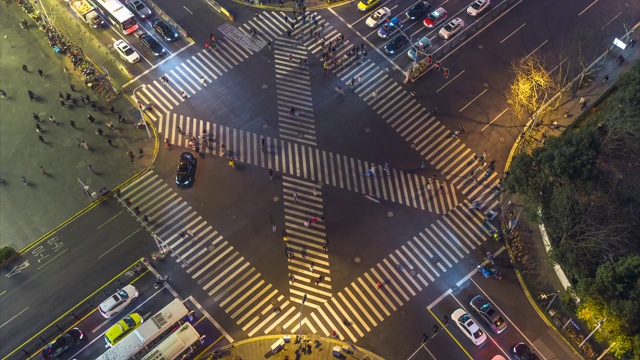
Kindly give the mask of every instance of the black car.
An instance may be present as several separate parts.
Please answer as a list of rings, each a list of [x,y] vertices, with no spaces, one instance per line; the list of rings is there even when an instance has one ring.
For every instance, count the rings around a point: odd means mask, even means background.
[[[398,35],[389,42],[384,47],[385,52],[390,55],[393,55],[403,48],[409,43],[409,39],[403,34],[399,34],[401,35]]]
[[[78,328],[74,328],[59,337],[54,341],[45,347],[42,351],[42,358],[46,360],[56,359],[64,352],[79,343],[82,338],[83,340],[83,335],[82,331]]]
[[[152,22],[153,27],[157,34],[159,34],[165,41],[170,42],[177,40],[179,37],[178,33],[172,28],[164,21],[160,19],[157,19]]]
[[[416,20],[425,16],[431,7],[430,3],[426,1],[419,1],[413,5],[406,11],[405,15],[411,20]]]
[[[176,176],[176,184],[180,186],[191,186],[194,182],[196,166],[196,160],[192,153],[188,152],[183,152],[180,156],[179,164],[177,169]]]
[[[529,347],[525,344],[521,342],[513,346],[514,347],[510,350],[515,359],[520,360],[538,360],[538,358]]]
[[[142,34],[138,36],[139,40],[156,56],[160,56],[164,54],[166,50],[164,48],[158,41],[149,34],[145,33]]]

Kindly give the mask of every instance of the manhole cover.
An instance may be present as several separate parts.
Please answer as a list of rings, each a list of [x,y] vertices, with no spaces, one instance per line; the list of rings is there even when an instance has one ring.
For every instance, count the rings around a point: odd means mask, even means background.
[[[209,251],[211,251],[215,250],[215,247],[212,243],[208,248]]]
[[[268,87],[268,85],[267,84],[263,84],[261,87],[263,88],[261,89],[267,89]]]
[[[391,218],[392,217],[394,216],[394,213],[391,211],[390,210],[387,214],[387,216]]]
[[[361,258],[359,257],[355,257],[354,259],[354,263],[359,263],[361,262]]]
[[[279,202],[280,201],[280,197],[278,196],[274,196],[273,199],[274,204],[275,202]]]
[[[366,133],[370,133],[371,131],[371,129],[369,128],[365,128],[364,131]]]
[[[410,148],[415,149],[417,145],[415,143],[411,143],[410,146]]]

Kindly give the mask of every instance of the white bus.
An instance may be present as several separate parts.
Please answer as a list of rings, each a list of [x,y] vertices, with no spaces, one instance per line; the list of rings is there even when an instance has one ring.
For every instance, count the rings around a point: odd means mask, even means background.
[[[126,34],[130,34],[138,29],[138,24],[135,19],[133,14],[118,0],[94,0],[96,5],[102,10],[103,14],[108,17],[114,26],[116,26]]]
[[[205,337],[200,335],[193,327],[190,323],[186,323],[164,340],[155,348],[148,353],[142,360],[173,360],[177,358],[183,359],[198,349],[202,344]]]
[[[129,334],[97,359],[98,360],[126,360],[131,358],[140,353],[145,353],[152,348],[169,334],[179,328],[185,320],[184,319],[190,320],[193,312],[188,310],[182,302],[176,298],[159,312],[150,318],[145,320],[138,328]],[[139,358],[143,355],[141,355],[135,358]]]

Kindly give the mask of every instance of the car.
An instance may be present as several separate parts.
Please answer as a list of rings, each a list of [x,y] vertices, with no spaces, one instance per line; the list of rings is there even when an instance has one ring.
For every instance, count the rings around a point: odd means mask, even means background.
[[[112,295],[104,301],[99,305],[99,310],[104,318],[110,318],[118,313],[138,297],[139,293],[135,287],[131,285],[127,285],[123,288],[118,290]]]
[[[361,0],[357,5],[358,10],[362,12],[367,12],[371,10],[380,3],[380,0]]]
[[[399,34],[384,46],[384,49],[387,54],[392,55],[396,54],[397,52],[403,48],[408,44],[409,44],[409,39],[403,34]]]
[[[106,341],[107,345],[112,347],[116,344],[131,332],[137,328],[144,321],[141,315],[137,313],[133,313],[126,316],[117,323],[111,327],[106,331],[104,336]]]
[[[378,31],[378,36],[384,39],[388,38],[391,35],[397,31],[398,29],[403,27],[403,25],[401,21],[398,17],[395,17],[388,21],[383,25],[381,27]]]
[[[192,153],[188,152],[183,152],[180,156],[180,158],[176,173],[176,184],[179,186],[189,186],[193,184],[195,176],[196,160]]]
[[[48,360],[52,359],[56,359],[64,352],[78,344],[82,340],[84,336],[82,331],[78,328],[73,328],[53,341],[53,342],[44,347],[41,353],[43,359]]]
[[[500,313],[494,309],[493,305],[487,300],[481,296],[477,295],[471,300],[470,305],[474,311],[478,314],[482,321],[483,321],[488,325],[491,330],[497,334],[499,334],[507,328],[507,324]]]
[[[441,28],[439,32],[440,37],[444,39],[448,39],[454,36],[464,27],[464,23],[462,19],[458,18],[454,18]]]
[[[141,33],[138,37],[142,44],[144,45],[152,52],[154,56],[162,56],[166,51],[164,47],[154,38],[150,34],[146,33]]]
[[[495,355],[495,356],[490,359],[493,360],[508,360],[505,358],[501,355]]]
[[[487,340],[487,336],[485,332],[481,329],[475,320],[466,312],[463,309],[459,308],[452,313],[451,318],[465,335],[474,345],[478,346],[482,344]]]
[[[168,42],[172,42],[178,39],[179,37],[178,33],[164,21],[160,19],[152,20],[152,25],[154,29],[164,40]]]
[[[511,352],[511,353],[516,360],[538,360],[538,358],[535,354],[525,343],[521,342],[512,347]]]
[[[131,0],[127,2],[127,5],[131,10],[134,14],[143,19],[149,18],[152,14],[151,10],[150,10],[142,0]]]
[[[123,40],[119,40],[114,43],[114,47],[122,59],[132,64],[137,62],[141,59],[138,53],[130,47],[130,45]]]
[[[471,16],[476,16],[488,8],[490,4],[490,0],[475,0],[467,9],[467,13]]]
[[[407,53],[409,57],[413,60],[417,60],[417,57],[419,53],[423,53],[427,51],[431,46],[431,42],[429,38],[425,36],[418,41],[409,49]]]
[[[384,22],[390,17],[391,13],[391,12],[386,6],[375,11],[366,21],[366,25],[372,28],[378,27],[378,26]]]
[[[436,26],[447,18],[447,12],[444,8],[440,7],[439,7],[428,15],[424,20],[424,25],[428,28],[432,28]]]
[[[428,12],[431,7],[430,3],[426,1],[418,1],[418,2],[411,6],[405,13],[406,17],[411,20],[414,21],[418,19],[423,17]]]

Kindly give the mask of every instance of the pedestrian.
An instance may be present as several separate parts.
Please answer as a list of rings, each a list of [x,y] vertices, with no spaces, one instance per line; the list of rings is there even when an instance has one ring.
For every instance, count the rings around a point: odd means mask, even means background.
[[[26,64],[23,64],[22,66],[22,70],[27,73],[30,73]]]
[[[434,324],[433,327],[433,334],[435,335],[439,330],[439,326],[436,324]]]
[[[50,121],[55,124],[57,125],[57,123],[53,115],[49,116],[49,121]]]
[[[77,125],[76,127],[75,121],[71,120],[70,121],[70,126],[74,129],[78,130]]]
[[[187,93],[183,90],[181,93],[181,96],[184,98],[182,99],[187,99],[188,97]]]
[[[312,189],[314,196],[317,196],[317,189],[314,187],[316,186],[312,187]]]
[[[115,109],[113,105],[109,105],[109,109],[111,113],[115,113]]]
[[[124,124],[126,123],[125,119],[122,115],[118,115],[118,122]]]
[[[320,219],[323,221],[325,221],[325,216],[324,211],[322,214],[321,212]]]
[[[107,142],[109,145],[109,146],[113,147],[112,140],[109,138],[107,138]]]
[[[38,137],[41,142],[44,143],[45,143],[45,142],[44,138],[40,135]]]
[[[608,81],[610,77],[610,75],[608,74],[606,74],[602,81],[603,83]]]
[[[313,262],[311,262],[309,266],[310,272],[313,272],[315,263]]]
[[[293,62],[293,55],[291,53],[288,55],[289,61],[290,63]]]
[[[35,95],[32,91],[28,90],[28,94],[30,101],[34,101],[36,100],[36,96]]]
[[[203,76],[202,78],[201,76],[200,81],[202,85],[202,86],[206,86],[207,84],[206,80]]]
[[[309,221],[307,220],[305,220],[303,224],[304,226],[308,228],[310,225]]]
[[[43,175],[48,175],[48,174],[43,166],[40,166],[40,173]]]
[[[579,100],[579,104],[581,104],[585,103],[586,99],[583,97],[582,96]]]
[[[69,93],[65,93],[66,95],[66,101],[71,101],[72,95]]]
[[[0,94],[3,98],[7,98],[7,94],[4,90],[0,89]]]
[[[390,174],[389,165],[388,163],[385,163],[383,169],[387,174]]]
[[[130,151],[127,153],[130,158],[131,164],[134,164],[135,157],[135,153],[134,155],[133,151]]]
[[[137,215],[140,215],[141,213],[141,211],[139,207],[137,205],[133,210],[135,211],[133,212]]]
[[[86,141],[82,141],[81,144],[82,147],[86,150],[90,150],[89,146],[88,148],[88,143]]]
[[[96,174],[96,173],[94,169],[90,163],[88,166],[88,171],[89,171],[94,174]]]
[[[42,130],[38,122],[36,125],[36,131],[39,133],[41,133]]]
[[[376,284],[377,289],[381,289],[381,288],[383,285],[384,284],[380,281],[379,280]]]
[[[581,110],[583,110],[587,107],[587,103],[586,101],[582,103],[581,106]]]
[[[35,113],[31,113],[33,114],[34,121],[35,120],[38,122],[40,122],[40,119],[38,114]]]
[[[307,252],[306,246],[303,246],[303,248],[301,252],[302,257],[306,262]]]
[[[323,250],[326,251],[328,251],[328,241],[325,239],[322,246],[323,246]]]
[[[37,71],[41,78],[43,79],[45,78],[44,73],[41,69],[37,69],[39,70]]]
[[[293,194],[294,202],[297,203],[297,192],[293,192]]]
[[[64,100],[60,100],[60,104],[62,108],[66,108],[66,106],[64,102]]]
[[[423,333],[422,344],[424,344],[429,340],[429,336],[425,333]]]
[[[273,178],[273,171],[270,167],[269,171],[269,175],[271,181]]]
[[[374,90],[371,94],[373,100],[375,100],[377,96],[377,92],[375,91]]]
[[[90,101],[91,101],[89,95],[85,95],[85,98],[88,104]]]
[[[185,231],[188,236],[190,237],[194,237],[194,236],[193,232],[189,229],[188,229]]]
[[[636,41],[635,39],[631,39],[631,41],[629,43],[632,49],[635,45]]]
[[[22,181],[25,186],[29,184],[29,182],[27,178],[23,176],[21,178],[21,183]]]
[[[276,224],[272,224],[272,232],[275,233],[277,228]]]
[[[161,76],[161,79],[165,85],[169,83],[169,80],[167,76],[166,75],[162,75],[164,76]]]
[[[289,280],[292,284],[293,283],[295,282],[295,276],[293,274],[289,274]]]
[[[76,92],[76,89],[74,84],[70,84],[70,88],[72,92]]]
[[[271,41],[269,40],[267,40],[268,49],[271,50]]]
[[[436,108],[435,106],[433,110],[433,115],[435,116],[437,114],[438,110],[437,106]]]
[[[94,123],[95,122],[95,118],[90,114],[87,114],[87,117],[90,122],[90,123]]]

